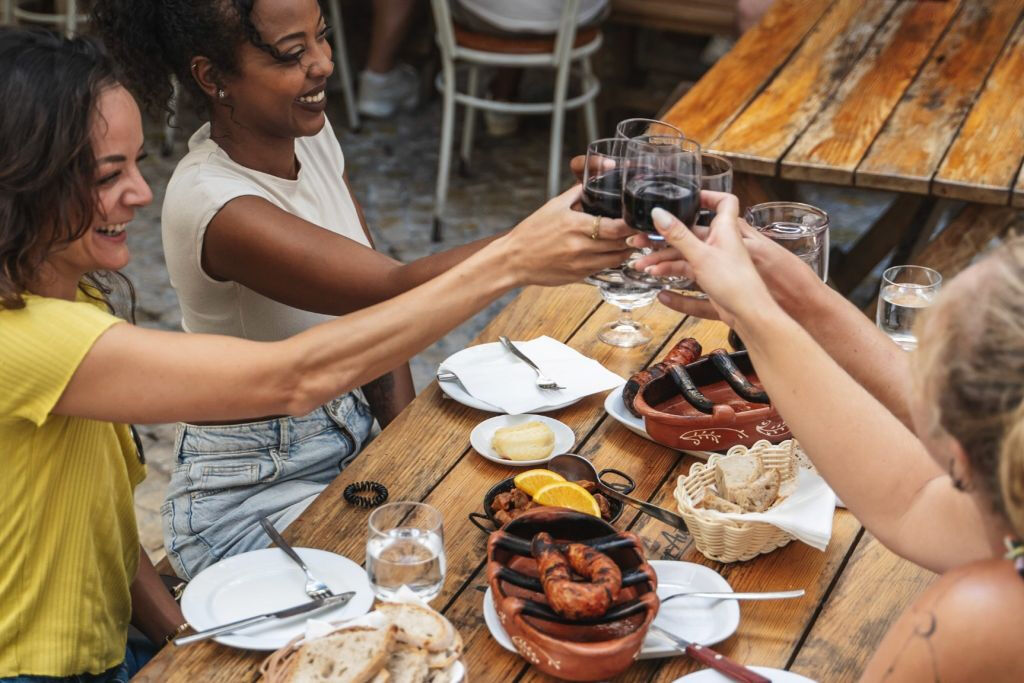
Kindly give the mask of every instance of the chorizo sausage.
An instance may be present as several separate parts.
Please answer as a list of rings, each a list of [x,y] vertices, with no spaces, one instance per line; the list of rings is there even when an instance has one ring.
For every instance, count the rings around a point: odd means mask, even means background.
[[[642,417],[640,413],[635,409],[634,404],[636,398],[647,384],[664,376],[672,365],[686,365],[699,359],[702,352],[702,346],[694,338],[687,338],[680,341],[667,355],[664,360],[634,374],[627,382],[623,390],[622,398],[627,410],[636,417]]]
[[[618,596],[622,580],[621,570],[609,556],[586,545],[577,543],[569,544],[564,554],[555,544],[549,533],[542,532],[533,537],[531,552],[537,561],[540,580],[549,604],[554,611],[563,617],[574,620],[597,619],[605,614]],[[580,582],[573,581],[570,567],[575,572],[590,581]]]
[[[770,399],[764,391],[753,384],[739,369],[729,354],[723,349],[717,349],[710,354],[711,361],[737,395],[750,402],[757,403],[769,403]]]
[[[678,389],[687,402],[699,411],[708,414],[713,413],[714,403],[701,393],[684,366],[671,366],[670,373]]]

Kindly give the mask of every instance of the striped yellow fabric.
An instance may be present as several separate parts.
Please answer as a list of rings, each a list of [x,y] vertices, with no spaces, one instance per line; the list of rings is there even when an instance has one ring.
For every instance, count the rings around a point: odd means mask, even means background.
[[[0,309],[0,588],[0,678],[21,674],[56,676],[101,672],[123,661],[130,606],[129,586],[136,571],[139,549],[132,490],[146,476],[127,425],[49,415],[87,351],[105,330],[121,321],[81,295],[78,302],[29,296],[23,310]]]

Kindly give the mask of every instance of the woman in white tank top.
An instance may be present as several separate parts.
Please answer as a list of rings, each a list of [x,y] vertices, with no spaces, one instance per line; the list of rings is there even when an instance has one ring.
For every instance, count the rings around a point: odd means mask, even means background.
[[[210,120],[194,136],[166,191],[162,229],[168,268],[182,306],[184,327],[188,332],[221,334],[261,341],[282,340],[331,317],[350,313],[393,298],[443,273],[498,239],[497,247],[517,250],[498,235],[404,265],[373,250],[360,210],[349,193],[342,151],[324,114],[326,81],[333,69],[327,25],[316,0],[261,0],[227,3],[96,0],[94,13],[105,42],[126,69],[126,82],[150,109],[160,109],[168,99],[172,75],[207,109]],[[176,448],[178,460],[163,511],[167,554],[178,574],[188,577],[222,557],[266,545],[255,518],[265,515],[282,528],[295,518],[371,438],[374,415],[385,426],[414,396],[405,355],[395,355],[392,371],[358,391],[336,398],[307,415],[294,417],[255,415],[241,424],[179,424]],[[546,204],[544,216],[527,218],[512,234],[545,223],[549,245],[537,245],[538,273],[520,275],[526,283],[559,284],[570,280],[551,276],[560,260],[565,271],[592,272],[622,261],[627,252],[623,239],[632,232],[620,221],[604,221],[597,239],[589,238],[594,218],[571,211],[572,193]]]

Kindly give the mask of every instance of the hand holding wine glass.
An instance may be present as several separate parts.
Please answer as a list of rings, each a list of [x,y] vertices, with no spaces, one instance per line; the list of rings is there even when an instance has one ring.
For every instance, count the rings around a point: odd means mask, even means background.
[[[652,218],[659,235],[676,250],[685,262],[685,267],[709,296],[716,316],[731,327],[754,314],[778,307],[768,291],[744,245],[738,200],[734,195],[705,191],[701,195],[701,206],[716,212],[706,239],[702,240],[677,218],[659,207],[652,210]],[[658,299],[670,306],[683,296],[669,292],[661,292]]]

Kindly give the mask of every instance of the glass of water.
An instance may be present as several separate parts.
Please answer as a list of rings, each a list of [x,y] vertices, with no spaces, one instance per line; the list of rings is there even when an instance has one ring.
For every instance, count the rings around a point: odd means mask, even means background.
[[[915,319],[921,310],[931,305],[940,290],[942,277],[936,270],[921,266],[907,265],[888,268],[883,274],[877,308],[876,323],[879,328],[904,350],[911,351],[916,348],[918,342],[913,329]]]
[[[379,507],[370,514],[368,522],[369,531],[366,554],[366,564],[369,580],[377,598],[385,601],[394,599],[403,584],[425,601],[433,600],[442,590],[446,569],[442,515],[435,507],[415,502],[395,502]]]
[[[796,202],[769,202],[756,205],[747,209],[745,219],[747,223],[774,241],[800,257],[823,281],[827,281],[829,253],[829,218],[826,212],[816,207]]]
[[[644,345],[652,340],[652,331],[647,325],[634,319],[632,315],[633,310],[651,305],[661,288],[637,283],[625,277],[621,269],[608,269],[587,278],[586,282],[598,287],[603,299],[610,304],[620,309],[621,313],[618,320],[602,325],[597,335],[599,340],[610,345],[627,348]]]

